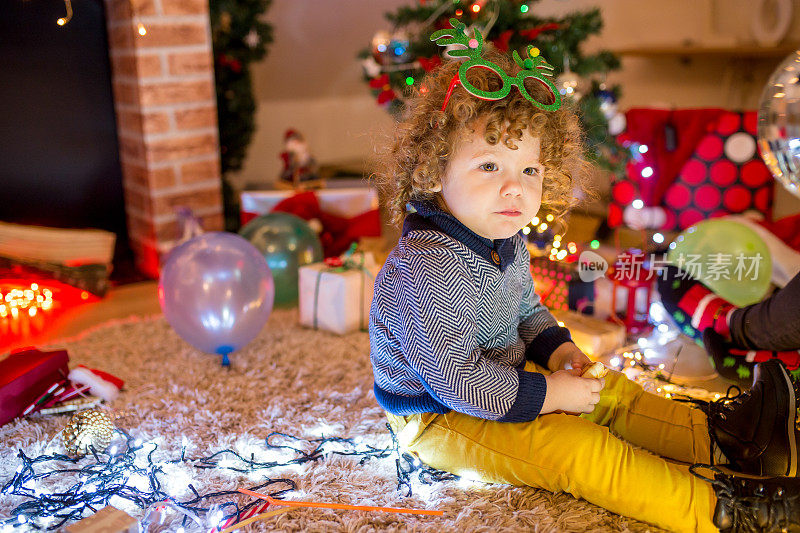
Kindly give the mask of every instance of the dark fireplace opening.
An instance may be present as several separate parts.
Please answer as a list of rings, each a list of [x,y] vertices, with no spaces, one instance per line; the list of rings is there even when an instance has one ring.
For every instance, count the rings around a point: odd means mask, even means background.
[[[104,6],[102,0],[72,0],[73,18],[61,27],[55,22],[66,14],[64,0],[9,0],[0,11],[0,64],[4,73],[0,88],[0,221],[65,228],[98,228],[114,232],[117,236],[112,282],[121,283],[145,278],[136,270],[128,242],[122,180],[113,98]]]

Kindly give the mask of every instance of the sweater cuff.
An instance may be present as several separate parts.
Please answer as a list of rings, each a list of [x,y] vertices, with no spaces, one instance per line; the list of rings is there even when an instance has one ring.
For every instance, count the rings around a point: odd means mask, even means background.
[[[528,372],[521,370],[517,370],[519,377],[519,386],[516,398],[508,412],[497,421],[502,422],[525,422],[533,420],[538,416],[541,410],[545,399],[547,388],[545,377],[543,374],[535,372]]]
[[[526,348],[525,355],[526,359],[534,362],[546,368],[551,355],[558,347],[567,342],[572,342],[570,333],[567,328],[558,326],[553,326],[546,329],[533,338]]]

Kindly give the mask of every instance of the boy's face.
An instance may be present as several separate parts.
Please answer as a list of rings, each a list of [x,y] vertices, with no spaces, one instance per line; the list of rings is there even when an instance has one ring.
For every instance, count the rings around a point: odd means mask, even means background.
[[[473,133],[467,129],[460,137],[449,160],[442,183],[441,195],[449,212],[475,233],[488,239],[501,239],[511,237],[532,220],[540,208],[544,167],[539,161],[540,153],[540,139],[524,132],[520,141],[512,141],[518,147],[514,151],[501,142],[491,145],[484,140],[484,125],[478,125]]]

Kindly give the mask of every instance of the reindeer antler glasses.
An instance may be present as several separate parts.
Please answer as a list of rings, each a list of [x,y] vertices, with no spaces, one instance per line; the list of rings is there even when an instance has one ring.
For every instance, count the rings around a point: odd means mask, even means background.
[[[475,29],[471,39],[465,32],[466,25],[454,18],[449,21],[452,29],[438,30],[431,35],[430,40],[441,46],[456,44],[464,45],[465,49],[450,50],[450,57],[469,57],[460,67],[450,84],[442,108],[442,112],[446,107],[454,88],[459,84],[472,95],[485,100],[498,100],[507,96],[515,85],[522,95],[534,105],[542,110],[553,111],[561,107],[561,96],[551,79],[553,67],[540,56],[538,48],[528,44],[524,61],[515,50],[512,55],[515,62],[522,70],[514,77],[509,76],[498,65],[481,57],[484,37]],[[481,68],[492,71],[502,82],[501,89],[494,91],[484,91],[471,84],[466,75],[471,68]],[[552,98],[552,103],[541,102],[532,97],[525,87],[524,83],[527,78],[532,78],[548,88]]]

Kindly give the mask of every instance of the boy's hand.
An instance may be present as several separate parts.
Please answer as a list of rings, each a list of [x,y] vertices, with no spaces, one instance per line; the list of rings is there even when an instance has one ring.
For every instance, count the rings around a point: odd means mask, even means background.
[[[597,379],[580,377],[580,369],[574,368],[569,370],[561,370],[545,377],[547,385],[546,396],[540,414],[550,413],[556,411],[564,411],[568,413],[589,413],[593,411],[596,405],[600,400],[600,392],[604,386],[605,382],[603,378]]]
[[[561,345],[552,353],[548,362],[548,367],[551,372],[555,372],[569,368],[578,369],[582,371],[586,366],[592,364],[592,362],[587,355],[580,350],[573,342],[566,342]]]

